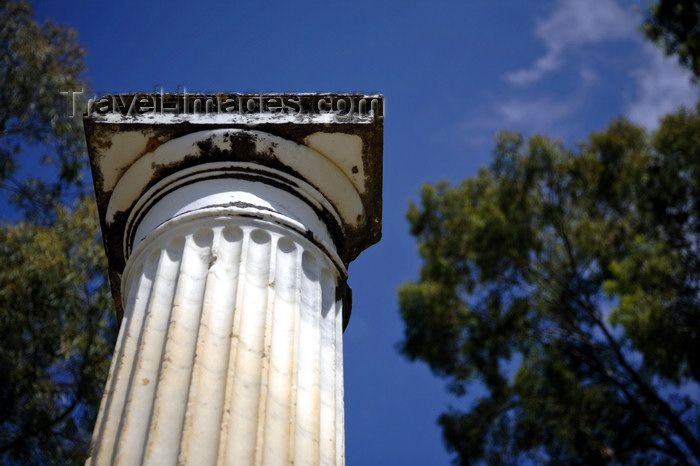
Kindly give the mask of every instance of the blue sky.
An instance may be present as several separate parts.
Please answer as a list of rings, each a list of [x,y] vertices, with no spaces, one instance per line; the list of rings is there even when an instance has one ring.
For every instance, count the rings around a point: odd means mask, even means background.
[[[553,135],[574,146],[592,131],[604,128],[613,117],[624,116],[653,129],[659,116],[682,105],[694,105],[698,91],[689,84],[689,74],[647,42],[637,30],[642,16],[634,9],[647,3],[618,0],[530,1],[438,0],[429,2],[309,1],[226,2],[220,1],[181,2],[44,0],[35,2],[36,15],[75,27],[87,52],[87,74],[94,92],[175,91],[214,92],[313,92],[328,91],[382,93],[385,97],[383,240],[363,253],[349,268],[354,297],[352,317],[345,335],[346,453],[348,465],[433,465],[450,463],[436,419],[449,405],[465,408],[470,398],[456,399],[445,394],[444,381],[435,378],[424,363],[410,363],[395,351],[403,331],[396,299],[397,286],[416,277],[420,263],[403,214],[423,183],[444,180],[459,181],[490,161],[494,135],[500,129]]]

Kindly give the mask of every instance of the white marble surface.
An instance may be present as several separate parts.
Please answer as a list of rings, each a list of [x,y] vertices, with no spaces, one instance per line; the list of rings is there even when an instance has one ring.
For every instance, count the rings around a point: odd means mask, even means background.
[[[93,438],[94,443],[89,464],[183,464],[282,465],[344,464],[342,337],[342,303],[335,298],[339,273],[335,263],[310,241],[295,232],[268,221],[234,216],[199,217],[195,219],[181,218],[154,231],[134,250],[124,275],[125,312],[110,375]]]

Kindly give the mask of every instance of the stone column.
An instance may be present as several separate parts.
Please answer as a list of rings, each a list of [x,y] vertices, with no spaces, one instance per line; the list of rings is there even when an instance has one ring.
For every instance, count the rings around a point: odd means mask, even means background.
[[[351,309],[346,266],[360,250],[379,239],[381,172],[377,178],[377,130],[381,139],[381,123],[376,114],[355,116],[358,132],[347,126],[327,125],[319,132],[312,122],[321,117],[308,94],[309,116],[305,122],[283,121],[259,131],[259,121],[269,121],[272,113],[264,108],[247,114],[247,127],[228,115],[194,115],[185,123],[161,116],[154,121],[112,113],[87,115],[86,128],[113,288],[123,319],[95,431],[89,464],[270,464],[344,464],[344,422],[342,333]],[[312,125],[299,143],[300,128]],[[295,134],[297,140],[279,135]]]

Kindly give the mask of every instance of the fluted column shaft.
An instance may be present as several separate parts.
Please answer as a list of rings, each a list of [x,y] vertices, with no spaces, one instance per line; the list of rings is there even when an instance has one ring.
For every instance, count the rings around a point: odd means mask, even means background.
[[[347,265],[381,237],[383,116],[383,96],[355,94],[242,94],[190,95],[160,94],[160,109],[147,114],[117,111],[117,101],[146,102],[147,94],[107,96],[87,115],[83,118],[113,297],[122,326],[93,436],[88,464],[130,464],[344,465],[344,424],[342,334],[349,317],[351,296],[347,281]],[[193,102],[219,102],[216,112],[207,104],[203,115]]]
[[[128,261],[123,280],[125,311],[105,394],[95,430],[91,464],[233,464],[237,465],[322,464],[344,464],[342,333],[342,301],[337,290],[341,276],[336,262],[315,242],[277,222],[248,216],[222,215],[221,209],[208,216],[181,216],[158,227],[137,246]]]

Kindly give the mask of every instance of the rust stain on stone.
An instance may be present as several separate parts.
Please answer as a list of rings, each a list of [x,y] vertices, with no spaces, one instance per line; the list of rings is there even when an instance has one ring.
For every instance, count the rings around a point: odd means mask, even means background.
[[[156,138],[150,138],[147,143],[146,148],[146,152],[152,152],[156,150],[163,142]]]

